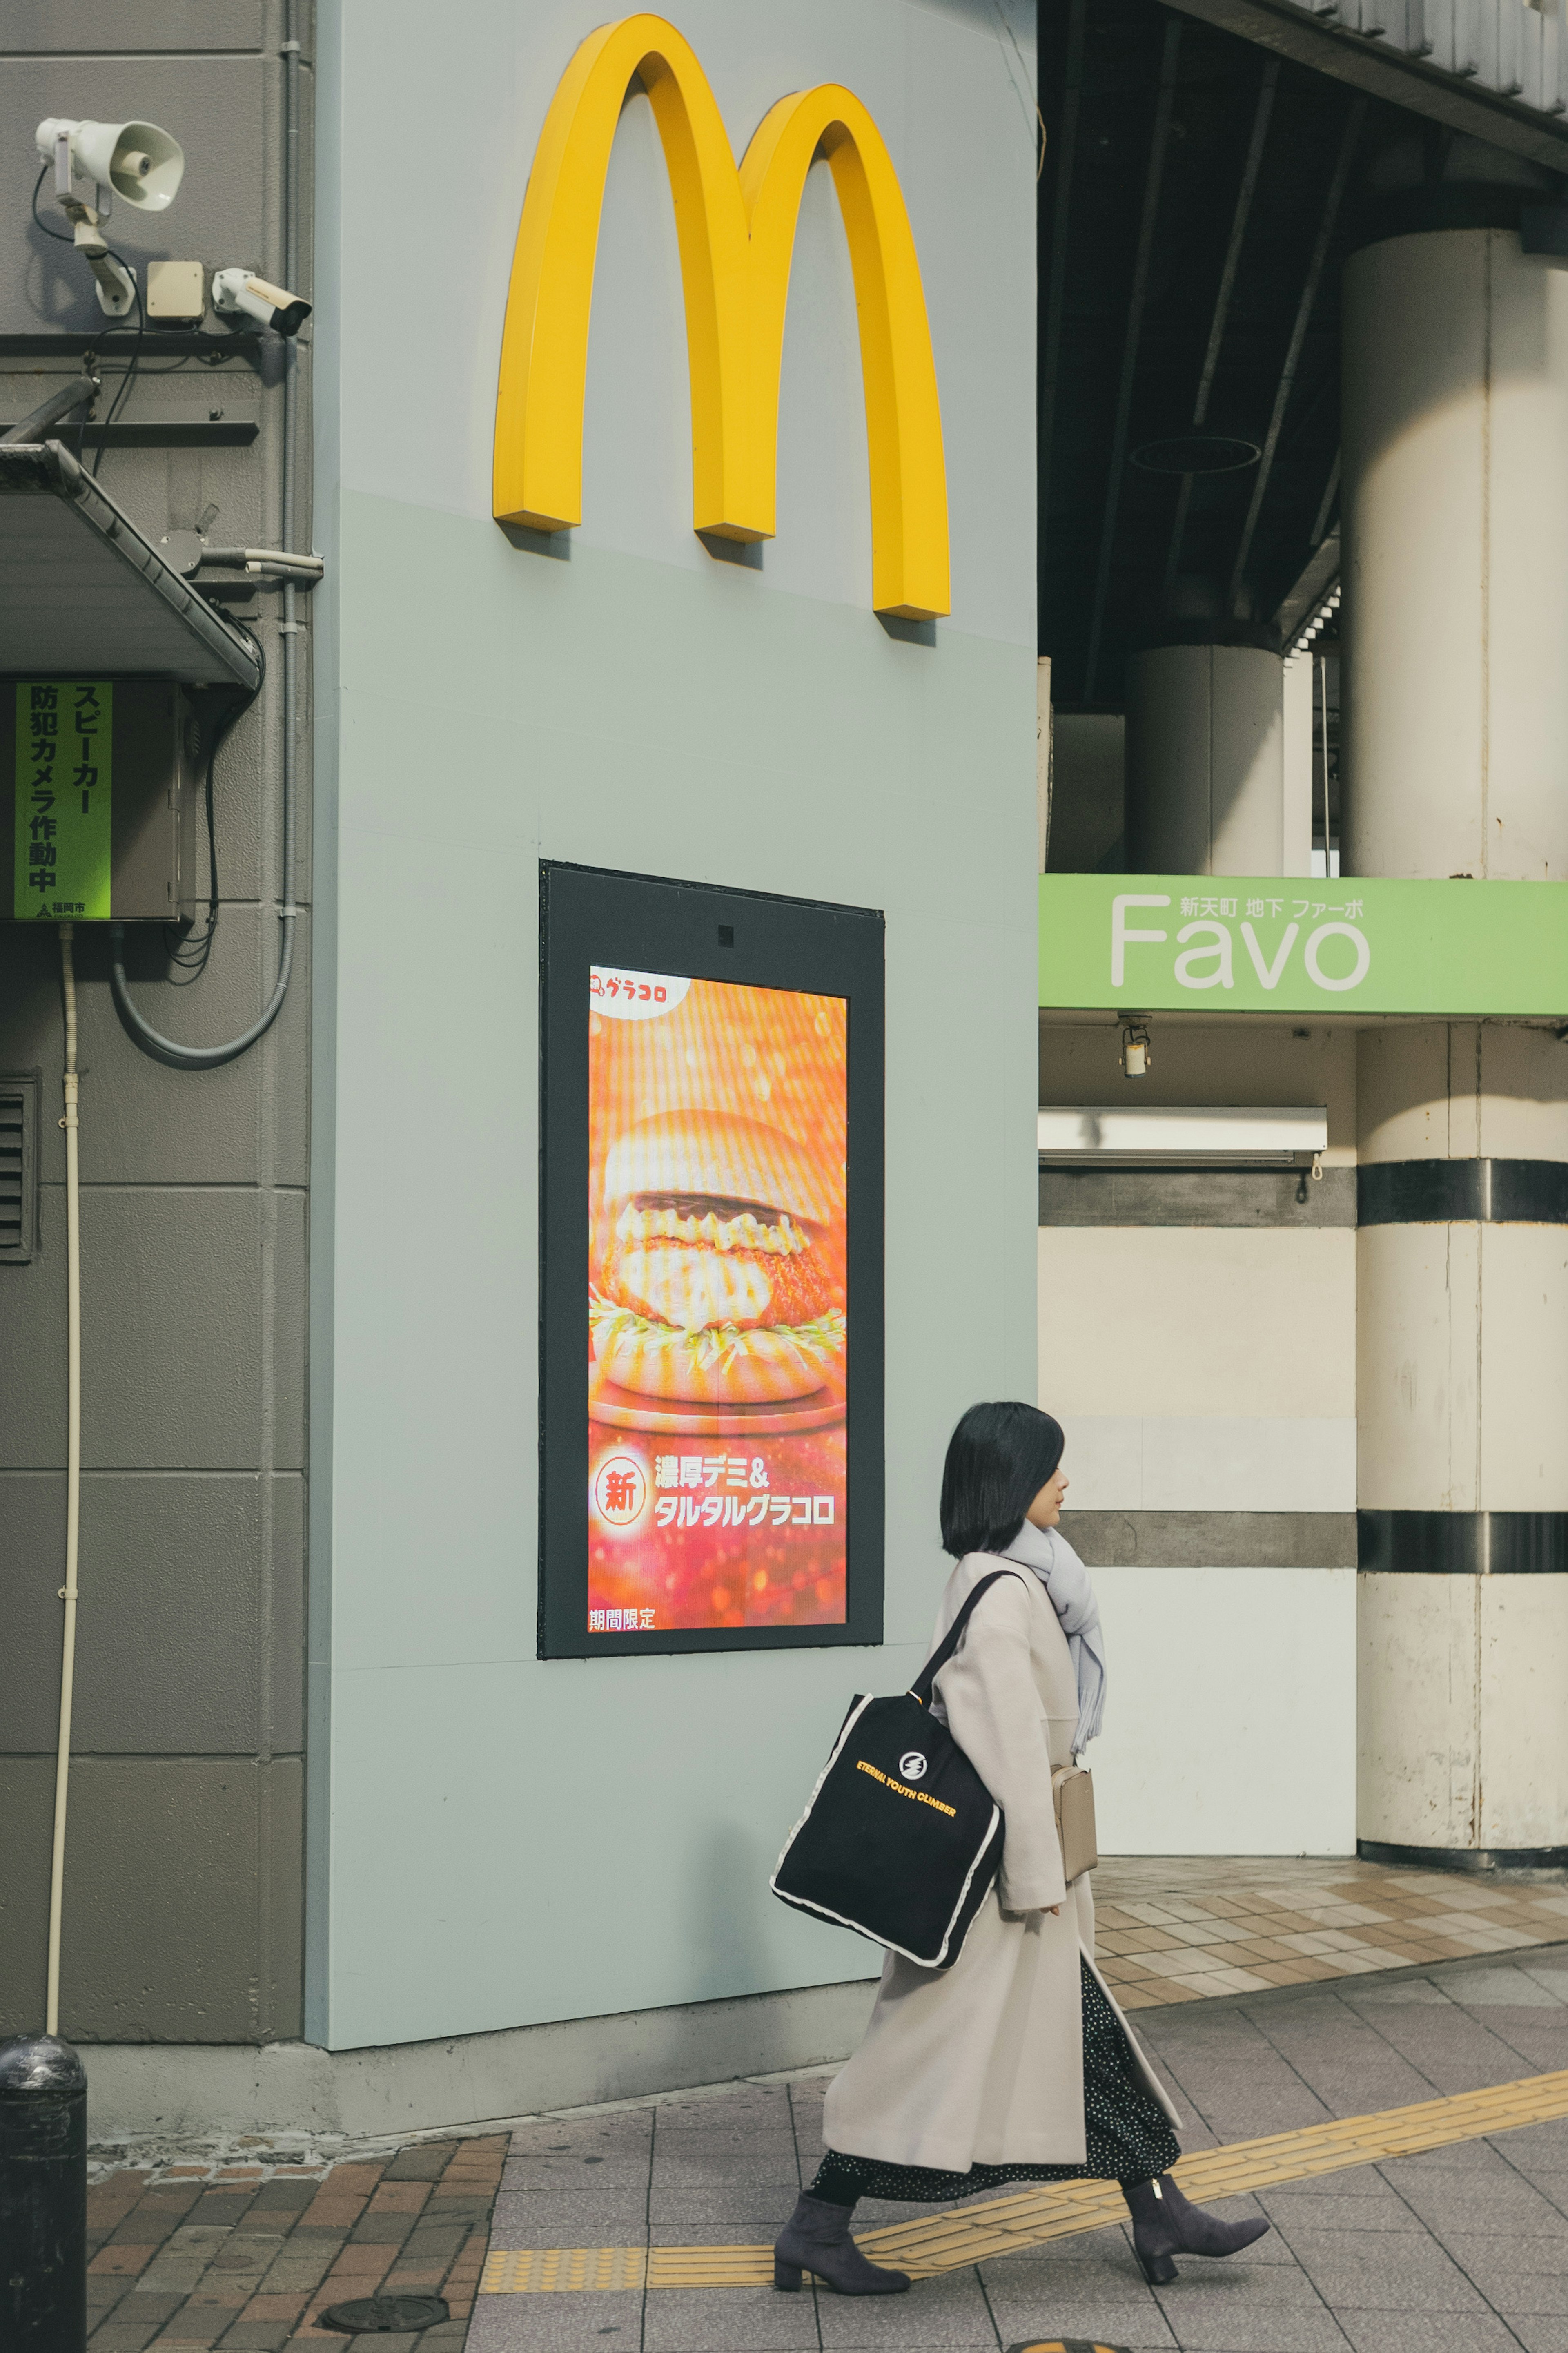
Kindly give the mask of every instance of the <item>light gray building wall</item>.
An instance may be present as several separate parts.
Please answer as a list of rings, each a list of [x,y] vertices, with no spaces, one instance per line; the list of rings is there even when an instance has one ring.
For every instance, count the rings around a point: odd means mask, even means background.
[[[84,1467],[79,1625],[64,1917],[61,2030],[80,2042],[248,2042],[298,2034],[301,2020],[309,920],[304,913],[290,999],[264,1043],[228,1069],[195,1075],[163,1069],[132,1047],[111,1008],[104,932],[79,927]],[[1,417],[14,423],[99,351],[106,409],[132,337],[107,338],[85,262],[32,225],[33,126],[47,115],[152,119],[184,143],[188,169],[175,206],[156,217],[115,206],[110,240],[140,271],[155,257],[281,269],[283,0],[91,0],[65,13],[43,0],[14,0],[0,26]],[[39,1076],[39,1248],[31,1261],[0,1269],[0,2033],[42,2025],[64,1558],[66,1350],[59,954],[56,930],[0,923],[0,1073]],[[152,447],[105,448],[100,480],[151,541],[200,526],[219,542],[278,544],[282,354],[275,341],[240,347],[212,369],[151,341],[121,417],[151,430]],[[217,760],[216,804],[222,913],[208,973],[186,990],[171,988],[159,933],[133,934],[129,964],[135,997],[154,1025],[191,1043],[234,1036],[266,1001],[276,965],[280,597],[255,589],[226,600],[263,645],[268,681]],[[85,630],[71,669],[92,675],[95,651]],[[59,228],[46,179],[39,210]]]
[[[495,374],[512,245],[539,125],[575,45],[602,17],[585,0],[525,12],[474,0],[447,41],[411,6],[358,2],[322,12],[317,529],[331,563],[317,712],[324,944],[317,996],[309,2035],[338,2051],[770,1992],[868,1975],[870,1949],[778,1906],[766,1876],[854,1688],[897,1688],[918,1661],[943,1574],[934,1520],[942,1451],[954,1417],[973,1397],[1033,1391],[1034,120],[1021,61],[987,11],[890,1],[680,9],[738,152],[778,96],[824,80],[847,83],[877,118],[900,175],[922,267],[942,404],[952,530],[953,616],[930,628],[886,627],[871,613],[868,485],[853,289],[826,168],[815,168],[802,213],[783,376],[778,534],[754,564],[716,560],[692,534],[685,336],[668,185],[646,98],[624,111],[605,208],[590,349],[583,528],[543,551],[514,543],[489,518]],[[888,1649],[543,1663],[535,1660],[537,861],[562,859],[885,909],[888,926]]]

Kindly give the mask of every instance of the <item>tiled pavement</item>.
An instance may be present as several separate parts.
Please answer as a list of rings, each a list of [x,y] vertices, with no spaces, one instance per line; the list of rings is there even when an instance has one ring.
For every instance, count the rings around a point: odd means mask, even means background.
[[[322,2306],[400,2290],[446,2298],[453,2317],[421,2335],[375,2335],[356,2341],[393,2353],[462,2353],[507,2143],[506,2134],[413,2144],[388,2157],[322,2166],[179,2166],[108,2174],[89,2189],[90,2353],[138,2353],[153,2345],[192,2353],[221,2345],[226,2353],[279,2353],[283,2348],[342,2348],[357,2340],[310,2326]]]
[[[1100,2231],[918,2284],[908,2295],[882,2301],[778,2295],[769,2288],[480,2295],[468,2353],[925,2353],[925,2348],[998,2348],[1041,2337],[1092,2338],[1145,2353],[1568,2353],[1568,2119],[1270,2189],[1221,2210],[1267,2212],[1275,2228],[1256,2248],[1223,2265],[1188,2261],[1173,2286],[1148,2290],[1121,2229]],[[1568,1944],[1517,1958],[1441,1964],[1423,1974],[1275,1989],[1144,2013],[1138,2023],[1188,2119],[1183,2144],[1192,2150],[1568,2067]],[[771,2237],[818,2158],[822,2073],[532,2123],[515,2129],[492,2227],[494,2248],[758,2242]],[[868,2225],[931,2210],[867,2204],[859,2211]]]
[[[1125,2010],[1131,2010],[1288,1984],[1317,1981],[1558,1941],[1568,1936],[1568,1887],[1562,1877],[1481,1881],[1448,1873],[1398,1869],[1352,1860],[1107,1859],[1095,1874],[1098,1962]]]
[[[380,2336],[358,2341],[407,2353],[743,2353],[1002,2346],[1039,2335],[1094,2336],[1145,2352],[1181,2346],[1198,2353],[1568,2353],[1568,2120],[1262,2193],[1275,2232],[1240,2263],[1201,2267],[1157,2295],[1145,2289],[1121,2231],[1103,2232],[928,2283],[888,2305],[743,2289],[482,2295],[468,2326],[493,2203],[495,2247],[752,2243],[769,2239],[819,2156],[822,2072],[531,2122],[502,2134],[426,2142],[332,2164],[212,2162],[106,2172],[92,2189],[91,2353],[139,2353],[149,2345],[258,2353],[353,2342],[310,2325],[323,2305],[399,2287],[446,2295],[454,2319],[417,2337]],[[1097,1875],[1100,1964],[1179,2093],[1193,2149],[1568,2066],[1568,1886],[1558,1881],[1486,1883],[1343,1862],[1107,1860]],[[867,2206],[867,2224],[931,2210]]]

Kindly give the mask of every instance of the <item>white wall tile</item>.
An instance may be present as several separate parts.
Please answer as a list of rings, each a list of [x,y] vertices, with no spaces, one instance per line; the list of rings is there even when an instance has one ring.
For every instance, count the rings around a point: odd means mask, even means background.
[[[1355,1509],[1356,1427],[1353,1416],[1276,1418],[1215,1416],[1142,1418],[1083,1415],[1064,1418],[1068,1440],[1065,1461],[1071,1482],[1069,1508],[1078,1510],[1307,1511],[1346,1512]]]
[[[1347,1229],[1044,1228],[1038,1229],[1039,1398],[1057,1415],[1343,1418],[1355,1412],[1355,1232]]]
[[[1140,1567],[1095,1570],[1109,1655],[1106,1730],[1086,1757],[1094,1775],[1100,1842],[1106,1854],[1352,1854],[1356,1831],[1356,1573],[1352,1570],[1153,1568]]]

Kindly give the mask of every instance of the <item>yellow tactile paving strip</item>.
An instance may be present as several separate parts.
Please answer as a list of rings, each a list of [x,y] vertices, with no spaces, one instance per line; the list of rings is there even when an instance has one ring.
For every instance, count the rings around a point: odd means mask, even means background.
[[[1174,2170],[1183,2188],[1199,2203],[1568,2116],[1568,2069],[1465,2094],[1229,2145],[1184,2158]],[[1116,2184],[1093,2181],[1044,2187],[859,2234],[858,2244],[874,2259],[926,2278],[1116,2222],[1125,2211]],[[772,2281],[772,2248],[735,2245],[494,2252],[486,2262],[480,2293],[523,2293],[580,2288],[686,2288],[753,2285]]]
[[[1304,1983],[1568,1941],[1568,1887],[1558,1882],[1480,1881],[1459,1874],[1343,1860],[1216,1858],[1107,1858],[1095,1873],[1097,1963],[1126,2011],[1285,1984]]]

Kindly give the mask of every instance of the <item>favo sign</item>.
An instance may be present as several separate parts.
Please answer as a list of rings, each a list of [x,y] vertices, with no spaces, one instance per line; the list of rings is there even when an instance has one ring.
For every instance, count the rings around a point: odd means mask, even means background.
[[[1039,1002],[1042,1008],[1157,1010],[1245,1010],[1366,1016],[1403,1013],[1447,1018],[1568,1015],[1568,884],[1544,882],[1112,875],[1043,875],[1039,881]]]

